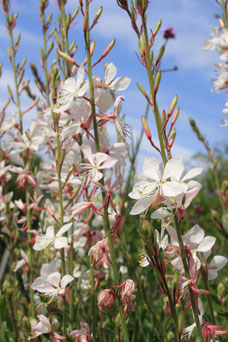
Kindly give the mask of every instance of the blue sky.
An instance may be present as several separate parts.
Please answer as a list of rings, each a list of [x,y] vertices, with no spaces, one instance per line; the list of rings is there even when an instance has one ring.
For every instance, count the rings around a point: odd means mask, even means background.
[[[187,160],[193,153],[204,150],[193,133],[188,122],[189,115],[193,117],[202,131],[207,137],[212,146],[220,145],[226,141],[227,128],[220,128],[221,121],[225,118],[222,112],[225,101],[225,93],[218,94],[211,91],[212,85],[211,81],[215,76],[215,68],[213,64],[219,62],[219,55],[215,52],[202,51],[202,46],[205,40],[209,39],[211,25],[219,25],[214,14],[220,14],[220,8],[214,0],[151,0],[149,5],[148,20],[152,29],[158,20],[162,17],[163,23],[161,32],[157,39],[155,46],[156,52],[162,43],[162,30],[169,26],[173,26],[176,33],[176,39],[169,42],[162,65],[163,69],[172,68],[175,64],[180,69],[176,72],[164,73],[161,82],[159,98],[159,107],[167,110],[174,95],[178,94],[181,111],[177,126],[177,136],[173,153],[180,154]],[[95,14],[99,6],[103,5],[103,15],[93,31],[91,38],[96,40],[96,47],[94,58],[98,58],[105,48],[113,38],[116,38],[116,45],[105,61],[114,63],[118,70],[118,76],[129,76],[132,80],[131,84],[124,94],[125,99],[122,112],[126,114],[126,122],[132,127],[135,138],[139,133],[141,125],[141,116],[145,111],[146,104],[143,97],[137,88],[136,82],[141,83],[145,89],[149,89],[145,70],[138,61],[136,56],[137,46],[137,40],[126,13],[119,8],[114,0],[93,0],[91,8],[91,17]],[[21,61],[25,54],[27,58],[26,77],[32,81],[32,77],[29,68],[30,62],[40,63],[40,49],[42,45],[41,32],[41,26],[39,18],[39,0],[12,0],[11,8],[13,12],[18,11],[19,15],[16,31],[22,33],[21,43],[17,57],[17,61]],[[13,80],[7,55],[6,48],[9,42],[3,16],[1,12],[0,17],[0,61],[4,63],[3,77],[0,81],[0,105],[2,106],[7,96],[6,83],[13,85]],[[82,33],[82,19],[80,13],[71,32],[70,41],[76,40],[78,48],[75,58],[79,64],[85,59],[85,52]],[[141,147],[141,158],[151,154],[156,155],[145,138]],[[57,10],[54,0],[50,1],[49,11],[54,13],[53,24],[57,22]],[[69,12],[74,10],[78,2],[74,0],[68,0],[67,11]],[[157,136],[151,112],[148,120],[150,124],[152,135]],[[103,77],[103,64],[94,69],[95,74]],[[29,114],[25,119],[28,127],[30,118]],[[24,97],[24,106],[28,103]],[[15,109],[10,106],[10,113]],[[31,87],[35,91],[35,86]]]

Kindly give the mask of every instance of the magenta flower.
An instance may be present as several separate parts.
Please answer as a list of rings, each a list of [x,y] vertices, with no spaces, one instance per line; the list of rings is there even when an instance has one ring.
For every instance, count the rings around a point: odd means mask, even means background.
[[[163,32],[163,38],[164,38],[168,40],[169,39],[174,39],[176,38],[176,34],[173,28],[174,27],[167,27]]]

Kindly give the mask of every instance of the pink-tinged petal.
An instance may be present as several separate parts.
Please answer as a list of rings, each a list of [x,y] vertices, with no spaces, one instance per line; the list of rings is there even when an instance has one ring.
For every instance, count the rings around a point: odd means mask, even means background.
[[[216,238],[211,236],[206,236],[203,240],[199,245],[197,249],[198,252],[206,252],[210,250],[212,248],[216,241]]]
[[[70,229],[72,225],[72,223],[68,223],[68,224],[63,225],[60,229],[56,235],[56,237],[60,237],[62,235]]]
[[[117,72],[117,69],[113,63],[109,63],[111,64],[108,64],[105,70],[105,83],[108,84],[113,80]]]
[[[205,234],[203,229],[198,225],[196,224],[183,236],[183,240],[185,244],[195,243],[199,244],[203,239]]]
[[[194,168],[187,172],[183,178],[182,177],[182,181],[185,181],[193,178],[197,176],[202,173],[203,169],[204,168],[200,168],[200,167],[198,168]]]
[[[168,161],[165,167],[163,176],[163,180],[167,180],[165,179],[170,178],[177,180],[180,180],[182,175],[185,170],[185,168],[183,164],[181,158],[180,160],[179,156]]]
[[[161,195],[162,195],[166,197],[174,197],[179,195],[184,192],[183,189],[183,184],[179,183],[175,181],[169,181],[171,182],[166,182],[161,185]]]
[[[19,269],[24,265],[26,264],[26,262],[23,258],[22,260],[18,261],[14,269],[12,270],[15,272]]]
[[[195,187],[188,190],[185,194],[185,198],[184,207],[185,209],[189,206],[192,201],[197,195],[200,190],[201,190],[202,186],[200,183],[196,182],[194,182],[195,183],[197,183],[197,187],[196,185]],[[191,186],[191,181],[190,183],[189,181],[188,185]],[[193,183],[193,180],[192,182]]]
[[[50,322],[48,318],[42,314],[40,315],[38,315],[38,317],[41,323],[42,322],[46,327],[50,328],[48,329],[51,330],[51,326]]]
[[[153,201],[155,196],[153,194],[152,196],[144,197],[136,202],[132,209],[130,213],[130,215],[137,215],[141,213],[147,209],[151,204]]]
[[[156,159],[152,157],[147,157],[149,158],[145,158],[143,168],[143,174],[150,179],[153,180],[157,181],[157,182],[161,180],[162,176],[162,172],[161,167],[159,163]]]
[[[177,245],[179,245],[178,240],[177,232],[176,231],[172,226],[168,225],[166,228],[166,229],[168,232],[171,238],[171,243]]]
[[[108,155],[106,159],[100,167],[100,169],[104,169],[111,168],[118,162],[118,160],[109,156]]]
[[[61,274],[59,272],[55,272],[51,274],[50,274],[47,279],[47,282],[53,286],[55,287],[59,287],[60,280],[61,278]]]
[[[107,154],[101,152],[97,152],[95,155],[96,165],[97,163],[100,167],[101,165],[101,164],[105,162],[109,157]]]
[[[72,215],[75,216],[75,215],[79,215],[91,205],[91,202],[82,202],[78,203],[74,206],[72,207],[71,212],[72,210]]]
[[[67,238],[65,237],[59,237],[55,239],[54,246],[56,249],[61,249],[67,246],[68,242]]]
[[[109,86],[110,89],[116,91],[122,91],[126,89],[129,85],[131,81],[131,79],[127,77],[119,77],[113,81]]]
[[[65,275],[61,280],[61,288],[65,288],[68,284],[69,283],[75,279],[70,275]]]
[[[81,147],[81,149],[86,159],[88,159],[89,162],[93,165],[94,165],[94,160],[91,148],[89,145],[82,144]]]
[[[102,113],[106,113],[111,106],[112,106],[113,102],[112,98],[107,90],[106,90],[100,94],[98,102],[100,111]]]

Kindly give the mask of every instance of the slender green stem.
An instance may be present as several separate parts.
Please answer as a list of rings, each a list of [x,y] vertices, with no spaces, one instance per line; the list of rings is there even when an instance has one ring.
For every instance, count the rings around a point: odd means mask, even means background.
[[[15,58],[15,47],[14,42],[13,31],[11,27],[10,22],[9,14],[7,11],[6,16],[6,17],[8,24],[9,29],[8,29],[10,37],[11,45],[11,62],[13,70],[14,82],[15,86],[16,98],[16,102],[18,111],[19,119],[19,124],[21,133],[22,135],[23,129],[22,118],[22,114],[20,101],[19,90],[17,79],[17,74]]]
[[[15,308],[13,303],[11,294],[10,293],[9,298],[8,296],[10,310],[13,323],[13,327],[15,334],[15,340],[16,342],[20,342],[19,330],[18,329],[16,315]]]
[[[154,100],[154,88],[153,73],[151,69],[151,59],[149,45],[148,33],[147,29],[146,20],[144,17],[143,23],[143,27],[145,43],[146,61],[146,66],[149,83],[150,89],[150,93],[153,104],[154,104],[153,109],[156,123],[160,146],[162,159],[163,159],[164,166],[165,165],[167,161],[166,153],[165,152],[161,129],[162,129],[161,118],[159,113],[158,108]]]
[[[70,290],[70,296],[69,313],[69,317],[70,321],[69,326],[70,330],[73,330],[74,314],[74,287],[72,286]],[[72,277],[73,275],[73,267],[74,253],[73,244],[73,240],[72,238],[71,244],[70,255],[69,262],[68,267],[69,265],[69,273]],[[74,232],[74,227],[73,222],[71,227],[70,234],[72,237]]]
[[[30,305],[30,313],[32,318],[35,318],[35,312],[34,295],[33,291],[31,287],[31,286],[33,282],[33,275],[34,277],[33,270],[33,266],[34,262],[33,257],[33,251],[31,246],[29,246],[29,280],[30,288],[29,286]],[[29,191],[27,187],[26,192],[26,205],[27,223],[29,232],[32,228],[31,227],[31,211],[29,207],[30,202],[29,197]],[[28,241],[30,241],[32,237],[30,232],[29,234],[28,232]]]
[[[222,196],[220,184],[218,176],[217,169],[216,165],[213,165],[213,172],[215,180],[216,186],[218,191],[218,195],[222,211],[224,213],[226,212],[224,204],[222,198]],[[213,159],[212,162],[213,164]]]
[[[93,340],[96,341],[96,328],[97,324],[96,319],[96,306],[95,308],[96,303],[95,296],[95,289],[94,272],[94,268],[92,265],[92,257],[90,257],[90,277],[91,295],[91,304],[92,320],[92,324]]]
[[[63,199],[62,193],[61,174],[61,155],[60,138],[58,124],[57,125],[56,124],[57,128],[56,134],[57,144],[56,154],[57,164],[58,184],[59,201],[60,213],[60,223],[61,227],[63,226],[64,222],[64,218]],[[63,316],[63,333],[65,337],[66,335],[66,326],[67,310],[67,306],[65,301],[64,299]],[[64,250],[61,250],[61,268],[62,276],[66,275],[65,262]]]
[[[0,311],[0,331],[1,341],[4,342],[5,342],[5,332],[4,329],[5,331],[4,326],[3,318]]]
[[[214,314],[212,302],[211,298],[211,294],[209,294],[206,296],[207,300],[209,309],[212,323],[215,325],[216,325],[216,320]],[[203,267],[201,267],[201,273],[205,289],[208,291],[210,291],[210,290],[207,277],[206,274],[206,273]]]
[[[62,51],[66,52],[67,55],[69,55],[69,51],[68,36],[66,21],[66,16],[64,4],[64,1],[61,1],[61,9],[62,25],[62,30],[63,38],[62,42],[64,42],[64,50]],[[70,67],[70,64],[66,62],[66,66],[69,67]]]
[[[86,0],[86,4],[85,9],[84,25],[86,26],[85,39],[87,54],[88,76],[89,80],[90,94],[90,100],[92,109],[93,119],[94,134],[95,138],[96,150],[98,153],[100,150],[99,138],[96,117],[96,111],[94,97],[94,92],[92,76],[91,60],[90,47],[89,21],[89,0]],[[109,219],[107,203],[104,208],[104,215],[105,229],[108,239],[110,251],[112,266],[114,278],[115,285],[118,286],[119,284],[119,274],[117,264],[115,251],[112,238]],[[119,309],[122,328],[123,337],[125,342],[129,341],[126,323],[124,318],[122,305],[119,302]],[[102,192],[103,201],[106,193]],[[101,183],[104,185],[104,181],[102,177]]]
[[[180,225],[179,224],[178,219],[175,215],[175,222],[178,239],[180,249],[181,253],[181,257],[183,264],[185,273],[188,279],[192,279],[191,278],[188,265],[187,263],[185,251],[181,233]],[[189,291],[190,299],[194,316],[195,321],[198,334],[198,336],[202,342],[203,342],[203,339],[201,330],[201,326],[198,313],[197,307],[193,292],[189,286]]]
[[[225,28],[228,28],[228,21],[227,10],[227,6],[226,1],[222,0],[222,3],[221,3],[223,11],[224,21]]]
[[[41,16],[42,25],[43,39],[43,68],[45,76],[45,87],[46,95],[47,105],[50,106],[50,100],[49,83],[48,79],[47,62],[47,43],[46,30],[45,13],[43,12]]]

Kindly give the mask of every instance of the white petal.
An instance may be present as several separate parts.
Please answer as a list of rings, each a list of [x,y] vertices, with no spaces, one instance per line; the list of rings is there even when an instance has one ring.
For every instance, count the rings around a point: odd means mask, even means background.
[[[154,196],[147,196],[149,197],[144,197],[136,202],[132,209],[130,213],[132,215],[137,215],[143,212],[144,211],[150,206],[154,199]]]
[[[65,275],[61,280],[61,288],[65,288],[69,282],[73,281],[75,279],[70,275]]]
[[[105,83],[108,84],[112,81],[115,76],[117,72],[117,70],[114,64],[113,63],[109,63],[111,64],[108,64],[105,70]]]
[[[168,225],[166,229],[168,232],[171,238],[171,243],[175,245],[179,245],[178,240],[177,232],[176,231],[172,226]]]
[[[63,225],[60,229],[56,235],[56,237],[60,237],[62,235],[70,229],[72,225],[72,223],[68,223],[68,224]]]
[[[77,72],[77,88],[79,88],[83,82],[84,80],[84,67],[82,66],[80,66]]]
[[[48,239],[50,239],[54,237],[54,227],[53,226],[49,226],[46,231],[46,233],[45,237]]]
[[[162,184],[161,189],[161,195],[167,197],[174,197],[180,195],[182,192],[183,194],[183,188],[182,184],[175,181],[169,181],[171,182],[166,182]]]
[[[168,178],[171,178],[176,180],[180,180],[185,168],[180,158],[178,157],[174,158],[173,158],[167,162],[167,163],[164,170],[163,179],[164,180]]]
[[[198,252],[206,252],[210,250],[212,248],[216,241],[216,238],[211,236],[206,236],[200,244],[197,249]]]
[[[183,242],[184,240],[185,244],[196,243],[199,245],[203,239],[205,234],[203,229],[198,225],[196,223],[183,237]]]
[[[153,180],[160,181],[162,177],[160,164],[159,163],[156,158],[151,157],[147,157],[149,158],[145,158],[143,168],[143,174],[147,177]]]
[[[217,255],[215,256],[214,256],[209,264],[209,266],[213,266],[217,267],[217,271],[218,271],[223,268],[226,264],[228,260],[226,257],[218,255]]]
[[[53,286],[55,287],[59,287],[60,277],[61,279],[61,274],[59,272],[55,272],[51,274],[50,274],[47,279],[47,282]]]
[[[66,237],[59,237],[55,239],[54,246],[56,249],[60,249],[65,247],[66,245],[67,247],[68,241]]]
[[[109,86],[110,89],[116,91],[114,90],[118,91],[122,91],[126,89],[129,85],[131,81],[131,79],[127,77],[119,77],[113,81]]]
[[[81,147],[81,149],[84,155],[92,165],[94,165],[94,161],[92,151],[90,146],[85,144],[82,144]]]
[[[186,173],[186,174],[182,179],[182,181],[187,181],[185,180],[191,179],[197,176],[201,173],[202,173],[203,169],[204,168],[194,168],[192,169]]]

